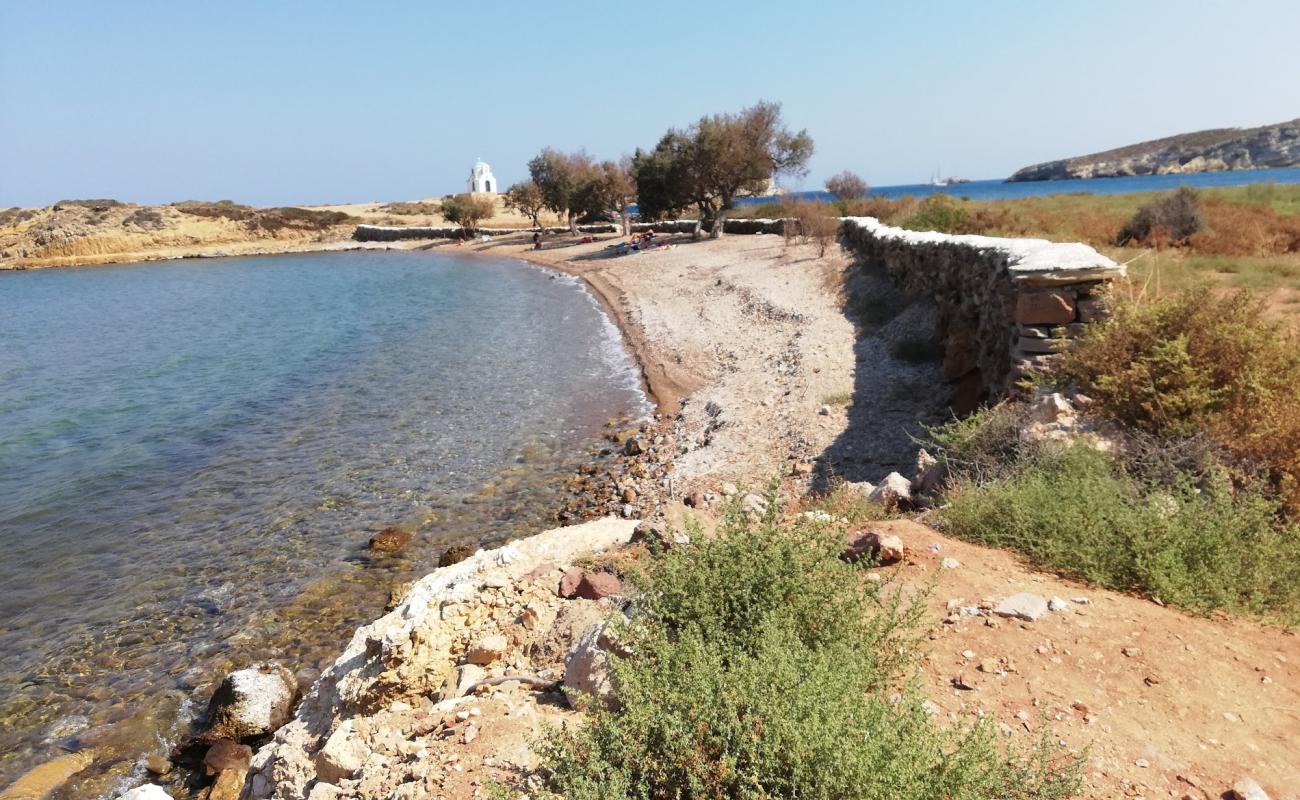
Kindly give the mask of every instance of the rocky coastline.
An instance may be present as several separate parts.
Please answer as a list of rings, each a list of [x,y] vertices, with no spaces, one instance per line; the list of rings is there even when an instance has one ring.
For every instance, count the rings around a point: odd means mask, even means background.
[[[1249,129],[1218,129],[1178,135],[1093,154],[1051,161],[1025,167],[1012,174],[1006,181],[1015,182],[1178,174],[1300,166],[1300,118],[1286,122]]]

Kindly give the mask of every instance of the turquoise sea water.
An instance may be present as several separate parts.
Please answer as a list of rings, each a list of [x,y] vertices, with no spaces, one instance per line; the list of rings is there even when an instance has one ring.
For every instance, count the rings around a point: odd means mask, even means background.
[[[573,279],[510,261],[416,253],[349,252],[0,273],[0,620],[0,785],[59,749],[102,738],[129,758],[133,748],[159,748],[220,672],[267,656],[317,666],[342,644],[342,632],[380,612],[391,582],[425,572],[448,543],[488,543],[547,527],[563,476],[581,461],[608,419],[647,411],[632,363],[592,297]],[[396,523],[419,531],[406,557],[376,561],[365,550],[370,532]]]

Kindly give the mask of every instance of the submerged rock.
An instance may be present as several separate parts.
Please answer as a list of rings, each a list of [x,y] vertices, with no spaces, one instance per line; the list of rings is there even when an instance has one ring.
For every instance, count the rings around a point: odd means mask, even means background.
[[[411,542],[413,535],[411,531],[398,527],[389,527],[370,537],[369,546],[373,552],[390,553],[401,551]]]
[[[23,774],[0,795],[5,800],[26,800],[26,798],[45,798],[75,774],[89,766],[94,760],[95,750],[84,750],[80,752],[63,755],[41,764]],[[151,797],[146,794],[140,797]]]

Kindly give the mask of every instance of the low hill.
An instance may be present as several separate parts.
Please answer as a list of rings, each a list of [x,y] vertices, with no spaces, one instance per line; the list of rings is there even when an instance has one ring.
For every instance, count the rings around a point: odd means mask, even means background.
[[[1007,179],[1011,182],[1205,172],[1298,166],[1300,162],[1300,118],[1286,122],[1249,129],[1231,128],[1205,130],[1158,139],[1092,154],[1038,164],[1022,168]]]

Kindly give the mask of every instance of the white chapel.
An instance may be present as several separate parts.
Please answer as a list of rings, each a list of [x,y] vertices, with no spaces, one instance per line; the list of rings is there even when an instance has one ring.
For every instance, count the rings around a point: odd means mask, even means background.
[[[489,165],[480,159],[473,166],[468,183],[468,189],[470,193],[493,193],[499,191],[499,187]]]

